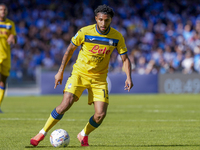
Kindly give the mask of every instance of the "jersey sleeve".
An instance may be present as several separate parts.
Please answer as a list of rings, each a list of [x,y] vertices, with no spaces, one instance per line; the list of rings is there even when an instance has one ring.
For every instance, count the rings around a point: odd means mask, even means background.
[[[76,34],[73,38],[72,36],[71,43],[76,46],[80,46],[84,41],[84,39],[85,37],[82,29],[80,29]]]
[[[11,22],[12,27],[11,30],[11,34],[15,35],[16,37],[16,31],[14,22]]]
[[[127,53],[127,47],[126,47],[124,38],[121,34],[117,47],[117,50],[120,55],[123,54]]]

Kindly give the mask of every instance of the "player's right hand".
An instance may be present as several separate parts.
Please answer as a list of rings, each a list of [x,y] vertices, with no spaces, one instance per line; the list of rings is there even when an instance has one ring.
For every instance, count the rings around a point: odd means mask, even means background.
[[[134,86],[132,80],[130,79],[126,79],[125,83],[124,90],[128,90],[128,93],[133,86]]]
[[[63,75],[63,73],[62,72],[58,72],[55,76],[55,84],[54,89],[58,86],[56,85],[60,85],[58,84],[62,85]]]

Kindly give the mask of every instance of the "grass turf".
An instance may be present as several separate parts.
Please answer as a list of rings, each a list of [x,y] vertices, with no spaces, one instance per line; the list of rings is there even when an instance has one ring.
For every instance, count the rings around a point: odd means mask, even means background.
[[[64,118],[50,130],[46,138],[36,147],[31,146],[29,143],[31,138],[39,132],[39,131],[44,125],[51,112],[62,101],[62,96],[40,96],[18,97],[5,97],[2,107],[4,113],[0,115],[0,150],[29,150],[34,148],[43,150],[56,149],[50,145],[49,139],[50,133],[54,130],[60,128],[65,129],[70,134],[70,143],[68,147],[59,149],[90,149],[101,150],[105,149],[112,150],[131,150],[129,149],[140,150],[156,150],[171,150],[175,149],[180,150],[196,150],[200,149],[200,99],[198,94],[194,95],[185,94],[181,95],[161,95],[110,95],[110,102],[106,118],[100,127],[90,134],[89,141],[90,147],[81,147],[76,135],[80,132],[93,114],[94,110],[93,106],[87,105],[87,95],[82,95],[79,101],[75,103],[72,107],[63,117]]]

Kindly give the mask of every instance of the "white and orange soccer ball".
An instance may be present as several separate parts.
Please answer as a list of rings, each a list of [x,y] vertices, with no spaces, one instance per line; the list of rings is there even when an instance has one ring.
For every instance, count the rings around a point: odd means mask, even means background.
[[[52,146],[57,147],[64,147],[68,146],[68,145],[70,141],[70,137],[67,131],[66,131],[62,129],[57,129],[53,131],[50,136],[50,142]]]

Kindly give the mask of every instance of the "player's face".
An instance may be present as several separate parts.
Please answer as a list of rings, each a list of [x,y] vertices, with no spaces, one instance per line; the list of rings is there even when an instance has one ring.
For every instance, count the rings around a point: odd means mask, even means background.
[[[0,19],[3,20],[6,18],[8,11],[7,12],[7,7],[4,5],[0,5]]]
[[[98,13],[96,17],[95,15],[95,19],[97,23],[97,28],[102,34],[106,33],[109,29],[112,19],[113,18],[109,17],[111,16],[103,13]]]

